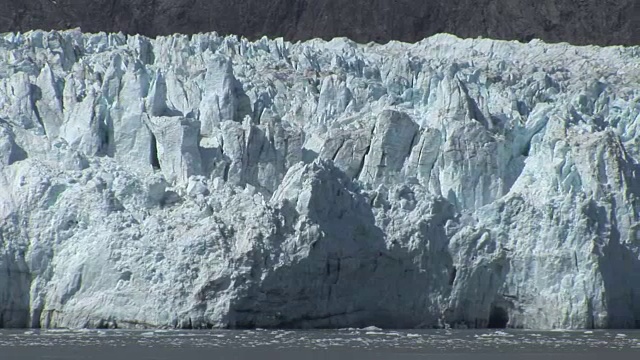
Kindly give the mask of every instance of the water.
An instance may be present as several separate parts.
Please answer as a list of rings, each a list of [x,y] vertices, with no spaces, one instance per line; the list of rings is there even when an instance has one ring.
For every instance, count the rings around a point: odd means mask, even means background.
[[[67,359],[125,359],[146,360],[245,359],[293,360],[302,359],[360,360],[371,359],[395,359],[404,360],[427,359],[431,360],[442,359],[450,360],[565,359],[595,360],[640,359],[640,331],[565,331],[551,332],[529,331],[456,330],[396,331],[345,329],[341,330],[321,331],[250,330],[246,331],[215,330],[209,331],[180,331],[166,330],[144,331],[106,330],[0,330],[0,360]]]

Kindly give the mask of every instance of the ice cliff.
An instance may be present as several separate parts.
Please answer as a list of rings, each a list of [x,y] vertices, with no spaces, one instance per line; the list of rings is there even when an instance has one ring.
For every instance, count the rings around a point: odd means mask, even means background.
[[[118,34],[86,34],[73,31],[3,34],[0,38],[0,325],[6,327],[339,327],[376,325],[382,327],[472,327],[575,328],[640,327],[640,146],[640,48],[549,45],[535,40],[527,44],[439,35],[414,44],[360,45],[345,39],[289,43],[279,39],[254,41],[208,34],[151,38]]]

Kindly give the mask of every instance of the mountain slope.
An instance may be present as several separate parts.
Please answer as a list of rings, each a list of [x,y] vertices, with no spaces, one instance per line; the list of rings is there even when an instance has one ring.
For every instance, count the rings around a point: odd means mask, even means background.
[[[447,32],[463,37],[483,37],[526,41],[537,38],[550,42],[567,42],[575,44],[640,44],[640,4],[634,0],[597,1],[593,0],[423,0],[326,0],[320,1],[298,0],[243,1],[229,0],[28,0],[19,1],[0,0],[0,31],[24,31],[32,29],[64,29],[78,27],[87,32],[107,31],[152,36],[178,33],[191,34],[201,32],[216,31],[223,34],[236,34],[255,39],[262,36],[283,37],[288,40],[304,40],[314,38],[348,37],[359,42],[396,40],[414,42],[436,33]]]

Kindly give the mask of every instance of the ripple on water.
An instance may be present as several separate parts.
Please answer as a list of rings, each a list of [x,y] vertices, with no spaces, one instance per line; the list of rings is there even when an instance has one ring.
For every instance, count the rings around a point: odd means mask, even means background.
[[[107,346],[118,347],[132,345],[145,347],[244,348],[257,348],[264,347],[282,349],[327,349],[341,347],[360,349],[402,349],[416,351],[442,352],[453,351],[464,352],[504,350],[521,351],[525,350],[540,351],[546,350],[563,351],[589,351],[589,349],[640,349],[640,332],[566,332],[486,331],[422,331],[418,330],[404,331],[385,331],[345,330],[333,331],[264,331],[169,331],[165,330],[145,331],[102,330],[20,331],[3,331],[0,335],[0,347],[28,346],[73,347]]]

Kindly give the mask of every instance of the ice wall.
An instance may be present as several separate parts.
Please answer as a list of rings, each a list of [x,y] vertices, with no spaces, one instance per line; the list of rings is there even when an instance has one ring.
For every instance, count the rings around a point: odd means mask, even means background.
[[[149,38],[116,34],[85,34],[75,31],[4,34],[0,38],[0,327],[339,327],[377,325],[383,327],[458,327],[591,328],[640,326],[640,252],[639,197],[640,48],[574,46],[533,41],[528,44],[438,35],[414,44],[360,45],[345,39],[296,43],[265,39],[254,42],[211,34]]]

